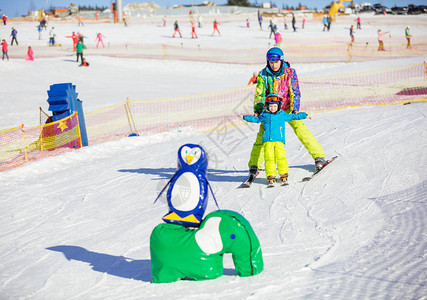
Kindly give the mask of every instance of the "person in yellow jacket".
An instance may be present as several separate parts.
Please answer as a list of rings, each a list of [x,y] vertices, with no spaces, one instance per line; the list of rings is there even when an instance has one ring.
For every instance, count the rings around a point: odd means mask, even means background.
[[[273,93],[280,95],[283,99],[282,109],[289,114],[297,114],[300,109],[300,97],[301,97],[297,75],[295,70],[291,68],[289,63],[285,61],[283,52],[279,47],[274,47],[267,51],[267,66],[259,72],[257,79],[257,85],[254,100],[254,116],[260,115],[264,109],[265,101],[266,96]],[[288,122],[300,141],[315,161],[316,170],[321,170],[326,163],[323,148],[303,122],[302,120],[294,120]],[[262,143],[263,127],[261,123],[257,137],[252,149],[250,159],[248,164],[250,175],[254,176],[262,166],[264,156]]]

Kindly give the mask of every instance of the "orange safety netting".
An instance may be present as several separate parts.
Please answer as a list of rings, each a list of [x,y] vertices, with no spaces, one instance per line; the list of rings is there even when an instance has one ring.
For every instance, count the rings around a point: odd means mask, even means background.
[[[128,100],[119,104],[85,114],[85,119],[89,145],[120,139],[134,133],[147,135],[174,130],[184,127],[191,127],[211,132],[242,124],[241,114],[252,114],[255,85],[240,88],[198,95],[172,98],[141,100]],[[427,101],[427,82],[426,65],[419,64],[367,72],[305,78],[299,78],[301,93],[301,111],[315,112],[352,106],[393,104],[414,101]],[[78,115],[72,115],[67,123],[63,120],[41,126],[16,128],[0,131],[0,171],[16,167],[28,161],[54,155],[80,147],[79,131],[76,121]],[[62,124],[66,124],[68,129],[60,132]]]
[[[2,171],[17,167],[25,163],[43,158],[60,154],[81,147],[81,143],[80,132],[77,113],[74,113],[73,115],[58,121],[39,126],[25,127],[24,125],[14,128],[0,131],[0,171]]]

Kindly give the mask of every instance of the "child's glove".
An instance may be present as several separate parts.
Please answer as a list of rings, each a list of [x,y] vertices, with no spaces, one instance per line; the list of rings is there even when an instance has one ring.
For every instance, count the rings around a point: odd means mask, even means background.
[[[308,115],[308,114],[304,112],[301,112],[297,114],[299,120],[300,119],[301,120],[302,119],[306,119]]]

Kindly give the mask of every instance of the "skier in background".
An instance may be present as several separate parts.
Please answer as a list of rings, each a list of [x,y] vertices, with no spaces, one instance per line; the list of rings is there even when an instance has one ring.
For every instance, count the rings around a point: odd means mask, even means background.
[[[410,41],[411,36],[412,36],[410,32],[410,26],[407,26],[405,29],[405,36],[407,40],[407,49],[412,49],[412,47]]]
[[[11,35],[9,36],[12,36],[11,45],[13,45],[14,40],[16,43],[16,45],[19,45],[16,36],[17,38],[17,33],[18,33],[16,29],[12,27]]]
[[[275,46],[281,48],[282,38],[281,34],[278,32],[277,31],[274,38],[275,40]]]
[[[359,15],[356,20],[357,24],[357,28],[356,26],[357,29],[361,29],[361,19]]]
[[[31,49],[31,45],[30,47],[29,45],[26,57],[26,61],[34,61],[33,52],[32,47]]]
[[[179,34],[182,39],[182,35],[179,29],[178,21],[176,20],[174,24],[174,33],[172,37],[174,38],[176,33],[180,33]]]
[[[4,25],[7,25],[8,16],[4,14],[2,18]]]
[[[219,35],[220,36],[221,36],[220,32],[218,28],[218,25],[221,24],[217,22],[216,19],[215,19],[213,23],[214,31],[213,29],[212,37],[215,33],[215,31],[217,31]]]
[[[83,50],[86,48],[84,44],[81,40],[79,40],[76,46],[76,62],[80,61],[79,60],[79,56],[80,57],[82,62],[83,62]]]
[[[66,36],[67,38],[71,38],[73,42],[73,47],[74,51],[76,50],[76,46],[78,42],[79,38],[79,36],[75,34],[75,32],[73,31],[71,36]]]
[[[7,59],[8,60],[9,60],[8,51],[8,45],[5,39],[3,39],[1,44],[0,44],[2,47],[2,59],[3,61],[6,55]]]
[[[97,42],[96,48],[98,48],[100,42],[102,45],[104,49],[105,47],[103,40],[103,39],[105,36],[100,33],[98,33],[95,41],[97,41]]]
[[[78,17],[78,26],[84,26],[84,21],[83,23],[84,19],[80,14]]]
[[[283,51],[277,47],[273,47],[266,53],[267,64],[265,68],[259,72],[254,100],[254,116],[256,117],[260,115],[264,109],[265,101],[266,96],[273,93],[278,94],[283,100],[282,109],[289,114],[298,114],[300,107],[300,100],[301,96],[299,86],[298,78],[295,69],[291,68],[289,62],[285,61]],[[290,125],[300,141],[315,161],[316,170],[320,170],[326,164],[325,155],[322,147],[304,123],[300,120],[295,120],[287,123]],[[262,148],[263,125],[261,125],[251,152],[248,164],[250,176],[256,176],[258,170],[262,168],[263,157]]]
[[[201,28],[202,27],[202,23],[203,19],[202,15],[199,15],[198,18],[198,27]]]
[[[351,43],[355,42],[354,41],[354,34],[353,25],[351,25],[350,29],[349,34],[351,38]]]
[[[194,21],[191,21],[192,29],[192,39],[194,38],[198,38],[196,33],[195,30],[196,26]]]
[[[260,12],[260,10],[258,10],[258,20],[260,28],[261,31],[262,29],[262,16]]]
[[[49,32],[49,37],[50,35],[49,41],[49,45],[54,46],[55,44],[55,35],[54,28],[53,26]]]
[[[377,33],[378,37],[378,42],[379,44],[378,51],[385,51],[384,47],[383,36],[385,34],[389,32],[384,32],[380,30],[382,29],[378,29]]]
[[[292,22],[293,31],[296,32],[296,19],[294,14],[292,14],[292,19],[291,24]]]
[[[322,20],[323,26],[323,31],[328,28],[328,24],[327,17],[328,16],[324,15]]]
[[[273,34],[273,39],[276,33],[275,30],[275,26],[272,19],[270,19],[269,30],[270,28],[270,34],[269,38],[271,39],[271,38]]]

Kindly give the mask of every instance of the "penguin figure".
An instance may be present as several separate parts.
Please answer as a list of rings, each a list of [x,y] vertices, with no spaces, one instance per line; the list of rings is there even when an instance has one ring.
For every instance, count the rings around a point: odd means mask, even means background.
[[[169,212],[162,218],[165,222],[170,223],[179,224],[185,226],[199,227],[206,209],[207,205],[208,187],[209,183],[206,177],[208,162],[207,154],[201,146],[194,144],[185,144],[178,149],[178,166],[176,172],[160,193],[156,200],[159,198],[168,185],[167,200],[169,208]]]

